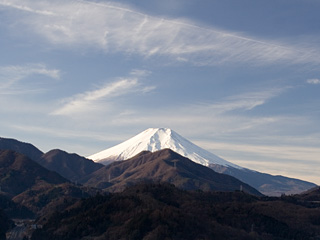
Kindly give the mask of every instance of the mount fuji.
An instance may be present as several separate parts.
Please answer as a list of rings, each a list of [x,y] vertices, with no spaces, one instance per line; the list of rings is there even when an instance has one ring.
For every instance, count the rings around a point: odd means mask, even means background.
[[[106,165],[114,161],[119,161],[128,159],[138,154],[143,151],[147,151],[154,152],[168,148],[181,155],[195,162],[208,167],[213,164],[216,164],[227,167],[231,167],[241,169],[241,167],[236,165],[221,158],[201,148],[184,138],[173,130],[166,128],[150,128],[133,137],[126,141],[115,146],[97,153],[88,157],[94,161]]]
[[[165,128],[150,128],[120,144],[87,157],[98,163],[107,165],[115,161],[120,161],[129,159],[144,151],[156,152],[167,148],[195,162],[210,168],[219,173],[223,173],[234,177],[252,186],[265,195],[275,196],[279,196],[282,194],[293,194],[305,191],[316,186],[315,184],[302,180],[280,176],[276,176],[244,168],[223,159],[203,149],[187,140],[171,129]]]

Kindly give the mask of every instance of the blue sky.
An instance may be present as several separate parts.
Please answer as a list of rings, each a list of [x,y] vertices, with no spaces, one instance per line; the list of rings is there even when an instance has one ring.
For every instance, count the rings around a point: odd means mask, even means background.
[[[319,170],[320,162],[320,49],[319,45],[320,35],[320,2],[315,0],[254,0],[198,1],[168,0],[160,1],[144,0],[134,1],[18,0],[0,0],[0,110],[1,136],[13,138],[32,143],[44,151],[57,148],[87,156],[117,144],[150,127],[168,127],[202,147],[236,164],[260,171],[304,179],[320,184]]]

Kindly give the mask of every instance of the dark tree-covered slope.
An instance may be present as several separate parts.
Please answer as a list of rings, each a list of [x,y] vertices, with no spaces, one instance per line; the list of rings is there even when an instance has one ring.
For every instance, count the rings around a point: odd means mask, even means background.
[[[13,196],[22,193],[22,192],[35,186],[35,185],[50,184],[58,184],[68,182],[67,180],[56,173],[48,170],[24,155],[10,150],[4,150],[0,152],[0,184],[2,192],[4,192],[13,195]]]
[[[1,138],[0,136],[0,150],[11,150],[24,155],[28,157],[33,160],[37,160],[38,159],[42,156],[43,152],[33,145],[29,143],[22,142],[14,139],[5,138]]]
[[[1,208],[0,209],[0,240],[4,240],[6,239],[6,235],[5,235],[8,230],[14,226],[14,223],[9,219]]]
[[[95,197],[80,201],[65,211],[52,215],[47,221],[43,228],[34,232],[32,239],[46,239],[50,240],[57,239],[63,240],[100,239],[141,239],[145,240],[176,239],[192,240],[196,239],[235,240],[248,240],[252,239],[271,240],[275,239],[279,240],[292,239],[298,240],[315,239],[320,236],[320,225],[316,218],[320,213],[320,207],[309,208],[301,204],[296,204],[280,198],[260,198],[241,192],[219,192],[183,191],[167,183],[165,184],[141,184],[131,187],[120,193],[115,193],[104,196],[99,195]]]
[[[91,160],[87,159],[76,154],[71,154],[61,150],[57,149],[48,152],[41,156],[41,158],[36,161],[43,166],[50,170],[58,173],[62,176],[74,182],[78,181],[82,178],[94,172],[103,167],[103,164],[96,163]]]

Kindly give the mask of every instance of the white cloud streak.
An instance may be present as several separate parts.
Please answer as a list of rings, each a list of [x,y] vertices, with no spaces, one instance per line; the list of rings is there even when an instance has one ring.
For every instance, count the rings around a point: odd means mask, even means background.
[[[253,109],[259,106],[263,105],[269,100],[279,95],[285,91],[285,90],[290,87],[285,87],[281,88],[277,88],[265,90],[264,91],[248,92],[233,96],[228,97],[219,102],[213,103],[210,107],[210,105],[205,106],[210,108],[216,112],[223,113],[232,111],[237,110],[243,110],[248,111]]]
[[[317,85],[320,84],[320,79],[315,79],[317,78],[313,79],[308,79],[306,82],[309,84]]]
[[[1,5],[8,7],[14,8],[20,10],[33,13],[45,15],[55,15],[52,12],[44,10],[44,11],[34,9],[22,4],[21,6],[19,3],[20,2],[15,3],[12,1],[8,0],[4,0],[0,2],[0,6]]]
[[[101,111],[99,101],[104,99],[113,97],[125,94],[134,88],[138,85],[138,80],[134,78],[132,79],[122,79],[107,85],[103,86],[99,89],[75,95],[75,96],[69,99],[64,100],[65,104],[63,106],[52,113],[54,115],[72,115],[76,113],[85,113],[91,111]],[[103,105],[106,107],[106,104]]]
[[[60,77],[60,71],[56,69],[49,69],[43,64],[28,64],[26,65],[25,65],[0,66],[0,91],[5,89],[6,90],[10,90],[11,87],[15,84],[22,80],[27,78],[33,75],[40,75],[54,79],[59,79]]]
[[[230,151],[238,153],[239,155],[248,154],[263,156],[269,159],[275,159],[277,162],[279,159],[286,160],[292,160],[303,161],[308,160],[308,162],[312,162],[315,164],[320,162],[319,156],[320,154],[320,149],[315,147],[290,146],[268,145],[241,144],[241,143],[216,142],[206,141],[199,141],[196,143],[207,149],[215,150],[219,150]]]
[[[82,45],[103,49],[107,52],[119,52],[129,54],[137,54],[145,57],[158,56],[169,57],[180,62],[188,62],[198,65],[210,65],[223,64],[232,62],[259,65],[280,63],[285,64],[309,64],[316,65],[320,64],[319,53],[319,48],[305,49],[299,46],[294,46],[284,43],[257,39],[241,34],[216,29],[212,27],[205,28],[196,26],[193,22],[185,20],[171,20],[154,17],[134,10],[127,6],[121,6],[114,3],[96,3],[84,1],[47,1],[15,0],[9,1],[0,0],[0,5],[13,8],[30,14],[20,14],[19,17],[30,29],[54,44],[72,47]],[[52,14],[37,14],[44,12],[48,12],[48,8]]]
[[[231,96],[223,100],[211,103],[201,104],[193,104],[189,105],[181,104],[179,106],[165,107],[165,109],[159,107],[151,109],[143,109],[132,112],[126,118],[114,111],[113,118],[108,122],[115,127],[122,127],[129,126],[132,128],[142,126],[150,127],[150,125],[156,127],[163,126],[178,130],[183,129],[191,135],[204,134],[207,136],[212,132],[218,135],[228,134],[232,134],[256,130],[262,127],[276,124],[282,121],[287,121],[282,117],[267,116],[265,117],[246,117],[243,112],[252,110],[257,107],[267,103],[271,99],[276,97],[283,93],[288,88],[274,89],[262,91],[244,93],[235,96]]]
[[[124,78],[120,78],[113,82],[108,82],[102,86],[95,90],[87,91],[83,93],[77,94],[73,97],[62,100],[63,106],[52,112],[52,115],[60,115],[71,116],[77,113],[87,113],[89,112],[97,114],[101,113],[106,111],[108,107],[111,107],[111,102],[113,98],[130,94],[131,93],[142,93],[144,94],[152,91],[157,88],[154,86],[144,86],[141,82],[141,78],[142,78],[152,73],[150,71],[136,69],[130,72],[130,77]]]

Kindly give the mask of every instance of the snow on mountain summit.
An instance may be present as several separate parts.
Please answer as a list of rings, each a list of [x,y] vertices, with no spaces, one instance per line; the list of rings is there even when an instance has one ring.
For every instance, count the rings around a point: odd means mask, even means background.
[[[231,167],[242,168],[225,160],[197,146],[181,136],[172,130],[168,128],[150,128],[133,137],[126,141],[115,146],[97,153],[88,157],[88,158],[100,163],[104,164],[108,164],[109,162],[129,159],[143,151],[149,151],[153,152],[167,148],[171,149],[179,154],[192,160],[197,163],[207,166],[211,164],[217,164]]]

